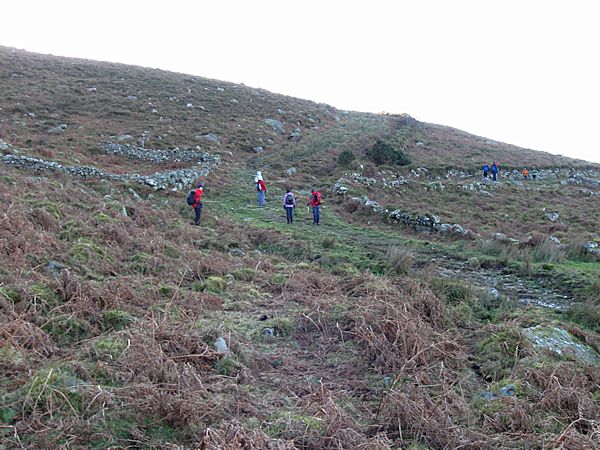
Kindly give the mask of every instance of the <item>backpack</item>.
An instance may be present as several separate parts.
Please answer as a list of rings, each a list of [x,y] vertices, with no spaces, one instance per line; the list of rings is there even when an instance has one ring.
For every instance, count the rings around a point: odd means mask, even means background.
[[[316,191],[313,195],[313,204],[319,206],[321,202],[321,197],[319,193],[317,192]]]
[[[294,201],[293,194],[289,193],[287,195],[286,193],[285,204],[288,205],[293,205],[294,203]]]
[[[191,206],[195,204],[196,200],[194,191],[190,191],[187,197],[187,204]]]

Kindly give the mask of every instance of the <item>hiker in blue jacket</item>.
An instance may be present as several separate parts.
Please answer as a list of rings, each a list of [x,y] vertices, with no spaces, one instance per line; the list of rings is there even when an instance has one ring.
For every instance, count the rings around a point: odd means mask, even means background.
[[[283,198],[283,206],[286,211],[286,215],[287,223],[290,224],[293,222],[293,212],[296,205],[296,199],[290,188],[288,188]]]
[[[488,178],[488,176],[490,168],[488,164],[489,163],[485,163],[482,168],[483,172],[483,176],[484,178]]]
[[[497,181],[497,175],[499,171],[499,167],[495,161],[492,164],[491,169],[492,177],[493,181]]]

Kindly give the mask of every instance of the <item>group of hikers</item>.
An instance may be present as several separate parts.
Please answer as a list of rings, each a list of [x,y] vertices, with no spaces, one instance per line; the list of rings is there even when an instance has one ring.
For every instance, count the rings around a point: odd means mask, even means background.
[[[193,209],[195,213],[195,225],[199,226],[201,222],[202,211],[204,206],[202,201],[202,197],[204,192],[204,183],[199,183],[195,190],[190,191],[188,195],[187,202]],[[286,213],[286,218],[287,224],[293,223],[294,211],[297,205],[297,200],[291,188],[287,188],[286,192],[283,196],[283,207]],[[319,225],[320,217],[321,193],[312,187],[310,198],[306,206],[312,207],[313,219],[313,225]],[[261,172],[257,171],[254,180],[255,187],[257,194],[257,202],[259,207],[264,207],[266,203],[266,193],[267,189]]]
[[[286,213],[286,220],[288,224],[294,223],[293,222],[294,211],[297,205],[297,200],[291,188],[287,188],[286,192],[283,196],[283,207]],[[315,189],[311,187],[311,195],[307,205],[312,208],[313,216],[313,225],[319,225],[320,219],[321,194]],[[267,189],[261,172],[257,171],[254,180],[257,193],[257,201],[259,207],[265,207],[265,198]]]
[[[491,165],[485,163],[482,168],[483,172],[483,178],[487,180],[490,176],[490,173],[493,181],[497,181],[497,179],[500,167],[495,160]],[[527,168],[523,168],[521,172],[525,180],[529,180],[530,175],[534,181],[537,177],[537,171],[533,170],[532,169],[531,174]]]

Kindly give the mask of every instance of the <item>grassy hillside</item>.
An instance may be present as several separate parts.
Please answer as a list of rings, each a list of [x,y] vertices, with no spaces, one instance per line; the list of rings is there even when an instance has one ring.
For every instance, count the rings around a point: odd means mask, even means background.
[[[492,142],[452,129],[414,121],[409,117],[338,111],[332,107],[213,80],[143,68],[38,55],[0,47],[0,134],[6,154],[35,157],[71,166],[93,166],[114,174],[146,174],[201,165],[174,159],[161,163],[102,153],[100,143],[107,141],[144,147],[150,156],[175,147],[218,153],[222,158],[206,178],[204,219],[200,227],[192,227],[192,212],[185,202],[186,188],[157,190],[141,182],[71,176],[59,171],[22,169],[0,161],[0,447],[13,448],[393,449],[458,448],[588,449],[600,446],[600,258],[591,250],[599,238],[600,202],[597,165]],[[441,223],[462,225],[468,233],[444,233],[390,220],[392,210],[438,216]],[[367,152],[379,140],[410,156],[411,165],[375,165]],[[323,192],[322,225],[313,227],[306,206],[310,186]],[[291,186],[300,198],[294,224],[286,225],[280,195]],[[482,183],[478,171],[483,159],[502,163],[500,183]],[[262,170],[268,187],[266,208],[255,207],[254,170]],[[523,181],[511,170],[525,164],[540,171],[540,179]],[[347,165],[338,164],[338,156],[349,149],[356,158]],[[348,192],[340,196],[331,190],[339,179]],[[49,132],[63,122],[67,129]]]

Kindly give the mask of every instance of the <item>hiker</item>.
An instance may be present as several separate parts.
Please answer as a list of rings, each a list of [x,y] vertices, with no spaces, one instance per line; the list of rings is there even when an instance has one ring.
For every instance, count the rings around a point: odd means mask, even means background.
[[[203,204],[201,200],[204,190],[204,183],[199,183],[196,190],[193,191],[193,199],[194,201],[192,205],[191,205],[195,212],[195,226],[199,226],[201,222],[201,217],[203,208]]]
[[[493,181],[497,181],[497,175],[499,171],[499,167],[495,161],[494,161],[491,166],[492,179]]]
[[[265,206],[265,202],[266,186],[261,173],[260,171],[257,171],[256,175],[254,179],[255,184],[257,192],[258,204],[259,208]]]
[[[313,212],[313,225],[319,225],[320,214],[321,194],[313,188],[311,190],[311,196],[310,200],[308,204],[312,208]]]
[[[527,168],[524,168],[522,171],[522,173],[524,180],[528,180],[529,176],[529,172]]]
[[[533,169],[531,173],[532,179],[535,181],[537,177],[538,173],[536,169]]]
[[[283,206],[286,211],[286,215],[287,223],[290,224],[293,222],[293,211],[296,205],[296,200],[294,195],[291,190],[288,188],[283,198]]]
[[[483,176],[484,178],[488,178],[488,176],[490,168],[488,164],[489,163],[485,163],[482,168],[483,172]]]

